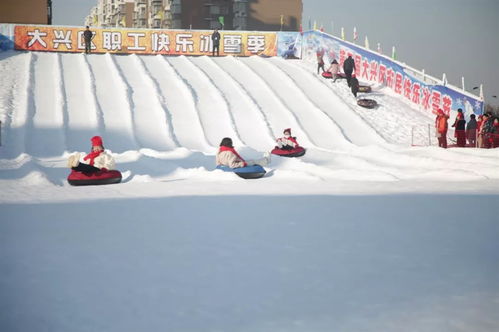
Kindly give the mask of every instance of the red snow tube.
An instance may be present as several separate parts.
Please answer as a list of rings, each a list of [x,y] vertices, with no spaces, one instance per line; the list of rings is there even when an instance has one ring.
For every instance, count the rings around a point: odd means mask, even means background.
[[[93,185],[98,185],[113,184],[121,182],[122,176],[120,172],[116,170],[100,171],[93,173],[84,173],[72,170],[67,179],[69,184],[74,186]]]
[[[298,157],[302,156],[306,153],[306,149],[305,149],[302,147],[298,147],[294,149],[290,150],[288,150],[280,149],[276,147],[270,152],[273,154],[284,157]]]
[[[378,105],[376,101],[371,99],[359,99],[357,102],[358,105],[363,107],[371,109],[376,107]]]
[[[333,78],[333,76],[331,72],[326,72],[328,71],[324,72],[323,71],[322,76],[325,78],[329,79]],[[338,73],[337,76],[337,78],[346,78],[346,75],[343,73]]]

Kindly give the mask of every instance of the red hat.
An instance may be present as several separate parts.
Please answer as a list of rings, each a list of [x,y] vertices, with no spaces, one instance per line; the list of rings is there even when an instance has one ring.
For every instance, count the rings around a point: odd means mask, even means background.
[[[443,116],[444,112],[442,109],[438,109],[438,113],[437,111],[438,114],[442,114]]]
[[[102,138],[99,136],[95,136],[91,138],[92,146],[103,146]]]
[[[290,135],[291,133],[291,128],[288,128],[284,130],[283,133],[289,132]]]

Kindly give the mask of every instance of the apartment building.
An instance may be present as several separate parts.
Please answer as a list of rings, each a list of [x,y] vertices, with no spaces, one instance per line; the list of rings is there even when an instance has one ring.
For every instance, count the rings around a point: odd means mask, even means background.
[[[165,29],[172,28],[172,17],[170,10],[172,0],[98,0],[96,5],[92,8],[90,13],[85,20],[85,25],[99,27],[122,27],[145,28],[161,28]]]
[[[297,31],[301,22],[303,7],[302,0],[98,0],[97,4],[86,19],[85,24],[91,26],[177,29],[211,29],[274,31]]]
[[[52,24],[52,0],[25,0],[21,1],[17,0],[0,0],[0,23],[13,23],[36,24]]]

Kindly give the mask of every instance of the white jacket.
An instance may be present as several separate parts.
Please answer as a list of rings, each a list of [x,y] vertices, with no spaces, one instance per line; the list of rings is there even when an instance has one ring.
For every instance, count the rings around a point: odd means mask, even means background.
[[[279,148],[281,148],[285,146],[291,146],[292,148],[296,148],[297,144],[293,142],[293,141],[286,138],[287,137],[277,138],[277,144]]]
[[[100,169],[105,168],[108,170],[114,170],[115,168],[115,162],[114,158],[110,155],[105,152],[107,151],[103,151],[101,154],[94,159],[94,164],[93,166],[98,168]],[[84,157],[87,155],[81,155],[80,160],[81,163],[90,164],[90,159],[84,160]]]
[[[227,166],[231,168],[237,168],[244,167],[246,166],[244,161],[239,158],[233,153],[230,151],[219,151],[216,156],[216,166],[220,165]]]

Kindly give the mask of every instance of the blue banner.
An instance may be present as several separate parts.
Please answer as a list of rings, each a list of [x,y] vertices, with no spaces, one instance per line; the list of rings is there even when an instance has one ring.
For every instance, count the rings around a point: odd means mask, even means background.
[[[14,49],[14,25],[10,24],[0,24],[0,51],[3,51],[10,50]]]
[[[471,114],[483,114],[484,103],[481,99],[457,88],[447,85],[443,85],[440,81],[412,70],[406,66],[387,57],[332,36],[318,31],[308,31],[303,33],[278,33],[278,55],[286,58],[292,54],[305,60],[316,61],[317,54],[322,53],[327,64],[336,59],[339,63],[341,69],[345,59],[351,54],[355,62],[355,72],[358,79],[362,81],[380,84],[389,88],[396,94],[404,98],[409,102],[435,114],[441,108],[445,113],[456,112],[459,107],[463,110],[467,121]],[[297,44],[301,41],[301,46]]]

